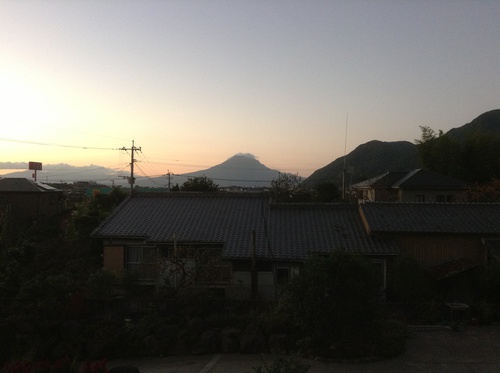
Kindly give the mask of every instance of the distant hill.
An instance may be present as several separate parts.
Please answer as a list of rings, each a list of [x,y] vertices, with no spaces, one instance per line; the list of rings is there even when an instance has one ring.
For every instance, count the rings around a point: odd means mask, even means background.
[[[347,187],[351,184],[376,176],[389,171],[407,171],[421,167],[417,148],[415,144],[406,141],[390,142],[383,142],[375,140],[360,145],[346,156],[346,173],[345,182]],[[469,135],[477,133],[500,138],[500,108],[483,113],[469,123],[457,128],[453,128],[443,135],[462,143]],[[333,182],[340,187],[343,179],[344,157],[340,157],[324,167],[317,170],[303,182],[303,186],[311,186],[323,182]]]
[[[181,185],[190,177],[206,176],[213,179],[215,183],[222,187],[236,186],[250,188],[254,187],[258,188],[270,186],[272,180],[276,179],[280,172],[269,168],[260,162],[252,154],[237,154],[220,164],[207,169],[185,174],[173,175],[171,179],[171,187],[176,184]],[[61,182],[90,181],[106,185],[128,186],[129,169],[125,169],[121,171],[94,165],[80,167],[63,164],[50,165],[43,165],[43,170],[37,173],[37,181],[57,183]],[[169,182],[166,176],[149,178],[136,174],[136,185],[140,187],[159,188],[165,188]],[[31,179],[34,172],[26,169],[25,171],[11,172],[0,177],[18,177]],[[28,163],[15,166],[28,168]]]
[[[416,145],[407,141],[385,142],[374,140],[361,145],[345,156],[346,174],[345,180],[346,186],[383,173],[389,171],[407,171],[420,167]],[[237,154],[220,164],[206,169],[187,174],[173,175],[171,181],[172,187],[176,184],[181,185],[190,177],[206,176],[213,179],[215,183],[222,187],[234,186],[247,187],[268,187],[274,179],[278,177],[279,171],[267,167],[250,154]],[[43,170],[38,172],[38,180],[44,182],[56,182],[91,181],[108,185],[113,184],[127,186],[128,169],[116,170],[94,165],[79,167],[63,164],[44,165]],[[500,108],[483,113],[469,123],[453,129],[444,134],[461,143],[471,134],[478,133],[500,139]],[[344,157],[340,157],[329,164],[317,170],[302,183],[306,186],[311,186],[323,182],[334,182],[338,187],[342,185],[344,165]],[[167,187],[168,181],[166,176],[153,178],[136,175],[136,185],[142,187]],[[8,173],[2,177],[18,177],[31,178],[32,171],[27,171]],[[6,168],[27,168],[27,164],[13,164],[9,162],[3,162]]]
[[[500,136],[500,109],[496,109],[484,113],[479,116],[470,122],[458,128],[453,128],[444,134],[456,141],[463,142],[467,136],[477,133],[484,133],[493,136]]]
[[[174,183],[179,184],[179,186],[190,177],[195,177],[206,176],[212,180],[221,187],[237,186],[250,188],[253,187],[269,187],[272,181],[278,177],[280,172],[269,168],[260,162],[252,154],[237,154],[222,163],[204,170],[197,171],[188,174],[174,175]]]
[[[128,176],[127,170],[118,172],[118,171],[97,165],[81,166],[74,166],[67,164],[44,164],[42,170],[37,172],[37,180],[41,182],[50,182],[57,183],[61,182],[90,181],[110,185],[114,182],[118,185],[127,185],[127,181],[124,177]],[[12,172],[2,175],[2,177],[15,178],[24,178],[31,179],[34,171],[28,170],[28,164],[21,163],[16,167],[26,167],[25,171]]]
[[[436,138],[423,148],[424,163],[429,170],[442,173],[472,183],[483,183],[500,178],[500,109],[486,112],[461,127],[452,129],[440,137]]]
[[[367,143],[360,145],[346,156],[345,160],[346,170],[346,187],[357,182],[383,173],[389,171],[407,171],[413,169],[418,168],[418,155],[416,145],[407,141],[385,142],[374,140]],[[316,184],[327,182],[332,182],[340,187],[342,185],[344,165],[344,157],[341,157],[322,168],[317,170],[303,182],[303,186],[312,186]]]
[[[176,184],[182,185],[189,177],[206,176],[213,179],[215,183],[222,187],[235,186],[250,188],[254,187],[259,188],[271,186],[271,181],[277,178],[280,172],[269,168],[262,164],[252,154],[237,154],[222,163],[204,170],[172,176],[172,187]],[[128,186],[129,169],[125,169],[121,171],[94,165],[78,167],[65,164],[48,165],[43,165],[43,170],[37,173],[37,181],[48,182],[59,182],[92,181],[100,184]],[[150,178],[136,174],[136,185],[141,187],[158,188],[165,188],[169,182],[165,176]],[[2,177],[20,177],[28,179],[32,178],[33,171],[27,170],[4,174]],[[27,164],[18,166],[28,168]]]

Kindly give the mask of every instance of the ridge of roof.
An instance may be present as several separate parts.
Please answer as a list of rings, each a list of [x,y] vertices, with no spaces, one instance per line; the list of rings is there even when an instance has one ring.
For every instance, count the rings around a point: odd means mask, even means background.
[[[398,187],[405,182],[410,179],[416,174],[422,170],[420,169],[414,169],[406,174],[406,175],[394,183],[393,182],[392,187]]]
[[[467,183],[449,176],[426,170],[420,168],[409,171],[391,171],[355,184],[351,187],[356,188],[365,188],[369,187],[374,188],[399,188],[403,187],[408,188],[417,187],[450,188],[461,188],[466,187]]]
[[[36,182],[25,178],[0,178],[0,192],[62,192],[62,190],[58,189],[46,184],[40,182]]]
[[[398,188],[403,187],[407,188],[418,187],[427,187],[440,188],[438,187],[447,188],[464,188],[467,184],[465,182],[447,175],[445,175],[435,172],[423,169],[415,169],[407,174],[407,175],[400,180],[393,184],[393,188]]]
[[[320,210],[318,209],[326,210],[331,209],[329,210],[338,209],[336,210],[345,209],[356,209],[358,204],[352,203],[346,203],[342,202],[334,203],[275,203],[273,202],[269,204],[270,209],[281,209],[286,210],[284,209],[309,210]]]
[[[352,186],[353,188],[368,187],[372,185],[376,182],[380,180],[389,174],[391,172],[386,172],[382,174],[365,180],[354,184]]]
[[[198,198],[241,198],[256,199],[271,198],[270,194],[265,192],[248,193],[242,192],[203,192],[192,191],[188,192],[134,192],[131,196],[131,198],[149,198],[153,197],[170,198],[181,198],[185,197]]]

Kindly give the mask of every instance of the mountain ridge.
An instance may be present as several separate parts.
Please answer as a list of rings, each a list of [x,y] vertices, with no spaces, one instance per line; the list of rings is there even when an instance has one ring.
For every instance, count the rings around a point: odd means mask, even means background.
[[[346,187],[357,182],[383,173],[389,171],[401,171],[413,169],[418,167],[418,154],[416,145],[406,141],[385,142],[378,140],[373,140],[360,145],[345,156],[345,179],[344,176],[344,157],[338,158],[329,164],[313,172],[303,183],[306,188],[321,183],[333,182],[340,187],[344,182]]]
[[[416,144],[406,141],[396,141],[388,142],[377,140],[372,140],[358,146],[345,156],[339,157],[323,167],[319,168],[303,181],[303,186],[310,187],[323,182],[333,182],[339,186],[343,184],[347,187],[351,184],[390,171],[407,171],[421,167]],[[280,171],[271,169],[263,164],[253,155],[249,153],[238,153],[219,164],[200,171],[171,175],[170,186],[180,185],[190,177],[206,176],[213,179],[215,183],[222,187],[236,186],[243,187],[270,187],[271,181],[279,177]],[[106,184],[128,186],[129,170],[118,170],[96,165],[75,166],[62,163],[54,165],[44,165],[44,170],[38,173],[38,181],[50,183],[84,181],[90,181]],[[451,129],[443,135],[448,136],[457,141],[462,141],[471,133],[483,133],[494,136],[500,136],[500,109],[494,109],[481,114],[470,122],[459,127]],[[169,181],[166,176],[156,177],[144,177],[136,174],[136,185],[142,187],[166,188]],[[0,177],[22,177],[31,179],[33,171],[25,170],[6,174]],[[27,162],[0,162],[0,166],[16,167],[23,166],[27,168]],[[344,172],[344,159],[345,157],[345,175]]]
[[[347,187],[351,184],[376,176],[389,171],[409,171],[413,169],[422,167],[418,153],[417,145],[408,141],[383,142],[378,140],[373,140],[361,145],[345,156],[346,173],[344,179],[344,157],[338,158],[329,164],[315,171],[303,182],[303,186],[310,187],[321,182],[333,182],[339,186]],[[470,122],[460,127],[451,129],[443,134],[460,143],[464,141],[469,135],[478,133],[500,137],[500,109],[494,109],[481,114]]]
[[[196,177],[206,176],[212,179],[221,187],[227,187],[234,186],[254,188],[269,187],[272,181],[279,176],[280,171],[271,169],[260,162],[254,155],[247,153],[238,153],[219,164],[206,169],[184,174],[176,175],[176,179],[179,179],[178,184],[180,185],[189,178]]]

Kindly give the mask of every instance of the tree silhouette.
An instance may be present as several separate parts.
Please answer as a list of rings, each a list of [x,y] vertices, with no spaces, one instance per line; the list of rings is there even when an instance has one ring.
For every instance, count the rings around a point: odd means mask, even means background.
[[[204,175],[205,176],[198,177],[188,178],[188,180],[181,185],[180,190],[183,191],[189,191],[210,192],[217,191],[219,187],[213,180]]]

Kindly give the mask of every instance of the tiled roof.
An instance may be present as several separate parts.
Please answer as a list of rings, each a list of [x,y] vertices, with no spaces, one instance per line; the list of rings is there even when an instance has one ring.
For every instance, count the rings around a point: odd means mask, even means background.
[[[366,180],[355,184],[351,187],[356,188],[387,188],[392,187],[393,184],[409,173],[407,172],[393,171],[395,172],[387,172],[383,174]]]
[[[398,249],[393,242],[369,236],[365,230],[357,209],[355,205],[333,204],[287,204],[271,206],[269,221],[269,233],[272,251],[275,257],[282,258],[304,259],[313,253],[327,253],[337,250],[344,250],[348,252],[370,255],[389,255],[398,253]]]
[[[39,182],[35,182],[24,178],[2,178],[0,181],[0,192],[34,192],[57,191],[61,191],[57,189],[45,184]]]
[[[258,196],[220,195],[169,193],[170,194],[137,195],[124,201],[93,233],[94,237],[109,238],[137,238],[153,242],[172,242],[175,234],[176,242],[210,242],[224,244],[223,256],[227,258],[250,258],[252,248],[252,231],[256,232],[256,253],[258,258],[292,260],[303,260],[314,252],[327,252],[340,249],[374,255],[398,253],[394,243],[369,237],[366,233],[356,209],[336,206],[314,205],[307,207],[300,205],[283,206],[275,205],[270,207],[268,197]]]
[[[464,182],[448,176],[433,172],[421,169],[417,169],[410,172],[400,180],[394,183],[393,187],[400,188],[457,188],[461,189],[466,187],[468,185]]]
[[[250,257],[252,245],[252,231],[256,231],[256,237],[259,241],[257,247],[261,251],[256,254],[262,256],[266,254],[261,250],[267,246],[262,243],[265,237],[262,214],[268,202],[268,198],[258,197],[251,197],[243,198],[236,196],[209,196],[199,193],[183,194],[172,193],[166,194],[137,195],[124,201],[111,216],[107,219],[94,231],[93,235],[100,237],[142,238],[146,241],[157,242],[173,242],[174,238],[179,242],[219,243],[224,244],[224,256]]]
[[[461,189],[467,186],[466,182],[444,175],[421,169],[416,169],[408,172],[402,172],[398,171],[394,172],[389,172],[358,183],[351,186],[354,188],[457,188]]]
[[[360,204],[360,210],[371,233],[381,232],[404,233],[446,233],[469,234],[500,234],[500,204],[434,204],[412,203],[384,203],[373,202]]]

